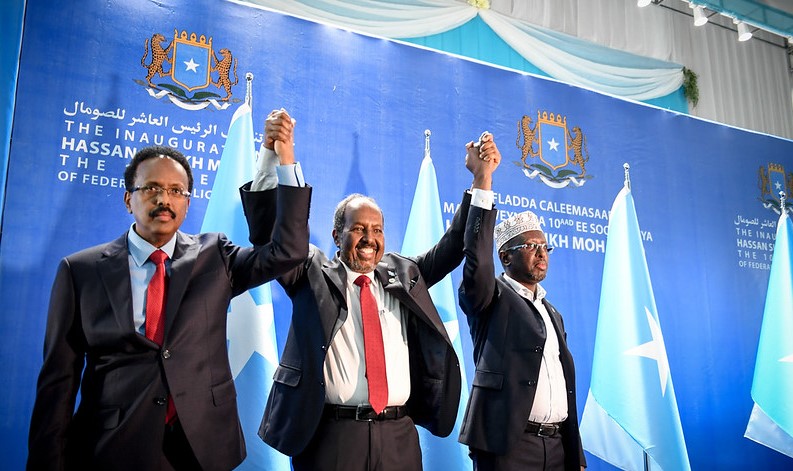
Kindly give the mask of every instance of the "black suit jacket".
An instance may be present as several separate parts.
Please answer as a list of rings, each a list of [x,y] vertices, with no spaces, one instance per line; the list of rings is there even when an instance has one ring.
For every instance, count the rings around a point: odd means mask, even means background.
[[[263,440],[284,454],[293,456],[303,451],[314,435],[320,421],[325,401],[323,365],[337,319],[347,317],[347,303],[345,297],[346,271],[337,256],[330,261],[320,250],[311,246],[307,262],[278,279],[293,302],[292,320],[287,340],[267,403],[259,434]],[[461,385],[459,362],[442,321],[427,291],[462,262],[462,239],[471,196],[467,193],[449,228],[440,241],[425,254],[411,259],[392,253],[386,253],[374,272],[387,292],[396,297],[408,310],[408,342],[410,357],[411,393],[407,403],[409,414],[414,422],[438,436],[451,434],[456,418]]]
[[[471,206],[465,236],[465,260],[462,283],[459,292],[460,306],[467,316],[473,343],[476,369],[471,392],[460,434],[460,441],[473,448],[496,454],[506,454],[524,431],[534,400],[546,334],[544,324],[537,309],[523,298],[501,277],[495,278],[493,251],[493,231],[497,212]],[[562,315],[546,300],[542,301],[550,317],[560,344],[560,357],[567,386],[568,419],[562,424],[562,437],[565,453],[565,469],[578,471],[585,462],[578,429],[573,358],[567,347]]]
[[[114,241],[79,252],[62,259],[53,285],[46,330],[43,365],[40,373],[30,429],[28,469],[83,469],[154,470],[160,469],[167,397],[169,391],[188,440],[203,470],[229,470],[245,458],[245,446],[237,412],[236,395],[228,360],[226,330],[227,310],[232,297],[269,280],[304,260],[308,245],[308,212],[311,188],[279,187],[278,191],[242,192],[247,217],[259,231],[273,231],[272,244],[245,248],[233,244],[221,233],[190,235],[178,232],[168,283],[164,340],[162,348],[134,330],[126,233]],[[73,412],[78,389],[81,395],[79,410]],[[276,203],[278,219],[273,230]]]

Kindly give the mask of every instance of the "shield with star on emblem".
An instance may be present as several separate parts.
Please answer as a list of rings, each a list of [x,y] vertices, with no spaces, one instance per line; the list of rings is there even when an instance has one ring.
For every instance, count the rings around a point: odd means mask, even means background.
[[[768,167],[769,172],[770,190],[771,197],[777,201],[779,201],[779,191],[786,191],[785,170],[781,164],[775,164],[771,163]]]
[[[173,43],[172,75],[173,81],[191,91],[202,88],[206,88],[210,83],[210,59],[212,52],[212,37],[207,39],[204,35],[198,36],[194,33],[181,32],[175,31]]]
[[[565,166],[569,163],[567,139],[566,117],[552,113],[543,112],[539,113],[537,126],[539,130],[538,134],[538,147],[541,161],[554,170]]]

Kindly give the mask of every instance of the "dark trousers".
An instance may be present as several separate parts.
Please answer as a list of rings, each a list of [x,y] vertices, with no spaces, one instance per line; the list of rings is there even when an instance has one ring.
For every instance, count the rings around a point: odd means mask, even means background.
[[[183,429],[178,419],[171,425],[165,425],[165,432],[163,442],[163,456],[161,462],[161,470],[166,471],[200,471],[201,468],[185,435]]]
[[[471,449],[470,453],[474,466],[474,471],[564,471],[564,451],[560,434],[553,437],[542,437],[528,433],[523,433],[517,443],[504,455],[497,455],[479,450]]]
[[[295,471],[420,471],[422,467],[421,454],[417,430],[411,418],[407,416],[398,419],[374,421],[357,421],[353,419],[345,419],[323,418],[312,440],[303,452],[293,457],[292,464]]]

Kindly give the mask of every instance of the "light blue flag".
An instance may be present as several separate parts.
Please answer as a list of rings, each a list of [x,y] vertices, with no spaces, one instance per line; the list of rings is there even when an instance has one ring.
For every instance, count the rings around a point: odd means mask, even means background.
[[[610,214],[590,388],[580,428],[584,448],[596,456],[620,468],[628,470],[643,470],[687,471],[690,467],[664,342],[634,205],[626,175],[626,185],[616,197]]]
[[[418,428],[422,451],[423,468],[428,471],[462,470],[471,469],[472,463],[468,456],[467,447],[459,443],[457,439],[468,396],[468,390],[463,360],[457,309],[451,275],[448,275],[428,290],[451,339],[460,364],[462,382],[460,403],[454,429],[449,437],[443,438],[434,436],[423,428]],[[429,134],[428,131],[424,158],[422,162],[401,252],[405,256],[414,256],[425,252],[437,243],[445,232],[435,169],[429,154]]]
[[[237,391],[238,408],[245,438],[248,456],[237,470],[290,470],[289,459],[265,444],[257,435],[258,429],[272,382],[272,377],[278,362],[270,288],[268,284],[241,294],[232,299],[227,322],[229,349],[229,360]],[[203,222],[201,232],[223,232],[237,245],[250,246],[248,239],[249,233],[239,193],[239,187],[254,178],[255,152],[251,107],[244,102],[233,115]]]
[[[784,211],[779,218],[761,329],[751,394],[754,405],[744,436],[788,456],[793,457],[793,395],[793,259],[791,253],[793,246],[793,223]]]

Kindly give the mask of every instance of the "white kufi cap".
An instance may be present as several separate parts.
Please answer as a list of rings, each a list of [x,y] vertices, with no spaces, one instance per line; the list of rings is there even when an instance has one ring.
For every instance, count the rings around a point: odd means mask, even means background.
[[[494,235],[496,247],[500,251],[503,245],[514,237],[522,233],[529,231],[542,231],[538,217],[532,211],[525,211],[516,214],[503,221],[497,225],[494,230]]]

